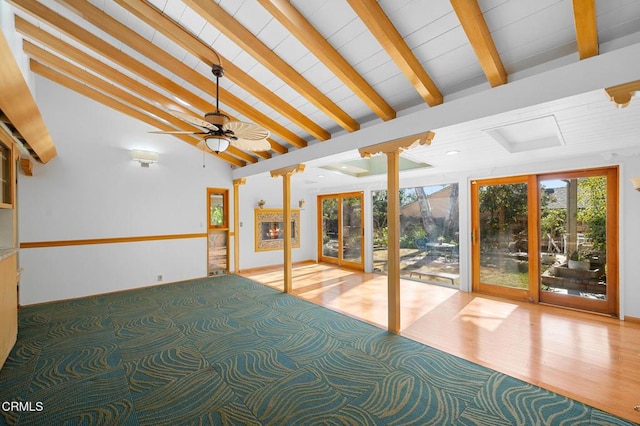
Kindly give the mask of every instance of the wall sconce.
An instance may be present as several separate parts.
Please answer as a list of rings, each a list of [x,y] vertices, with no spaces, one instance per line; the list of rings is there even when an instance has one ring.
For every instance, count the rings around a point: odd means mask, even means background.
[[[303,209],[305,205],[305,201],[304,199],[300,199],[298,203],[300,209]]]
[[[636,191],[640,191],[640,177],[636,177],[630,179]]]
[[[157,163],[159,160],[159,154],[155,152],[151,151],[137,150],[131,150],[131,156],[134,161],[138,161],[142,167],[146,167],[148,168],[150,164]]]

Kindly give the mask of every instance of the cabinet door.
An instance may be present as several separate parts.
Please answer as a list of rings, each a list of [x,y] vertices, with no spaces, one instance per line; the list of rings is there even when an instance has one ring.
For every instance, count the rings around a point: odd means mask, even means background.
[[[17,257],[15,254],[0,262],[0,367],[1,369],[17,339],[17,310],[18,306],[17,293],[17,278],[16,274],[17,268]]]
[[[8,145],[4,143],[5,137],[0,134],[0,208],[5,208],[9,209],[13,207],[13,198],[14,186],[12,185],[14,177],[14,155],[12,149],[12,144]]]

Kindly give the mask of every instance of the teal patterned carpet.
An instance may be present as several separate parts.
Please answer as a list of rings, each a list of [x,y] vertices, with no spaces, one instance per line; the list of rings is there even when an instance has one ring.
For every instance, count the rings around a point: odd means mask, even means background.
[[[620,425],[631,424],[594,408],[474,364],[238,276],[232,275],[198,280],[70,301],[23,308],[20,312],[20,329],[18,342],[0,374],[0,402],[22,402],[22,411],[0,411],[0,424],[37,425],[85,424],[166,425],[207,424],[234,425],[559,425]]]

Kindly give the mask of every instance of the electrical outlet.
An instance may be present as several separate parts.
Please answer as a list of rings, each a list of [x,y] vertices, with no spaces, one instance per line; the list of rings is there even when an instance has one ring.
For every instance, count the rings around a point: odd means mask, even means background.
[[[158,275],[157,276],[157,281],[159,282],[163,281],[163,276],[164,275],[160,274]]]

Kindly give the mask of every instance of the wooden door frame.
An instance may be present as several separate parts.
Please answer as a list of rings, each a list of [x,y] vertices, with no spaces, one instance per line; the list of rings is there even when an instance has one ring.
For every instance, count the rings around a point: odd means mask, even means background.
[[[580,297],[541,292],[540,302],[559,306],[590,311],[618,317],[619,313],[619,220],[619,166],[605,167],[563,172],[541,174],[537,175],[538,185],[541,180],[558,179],[570,179],[583,177],[604,176],[607,180],[607,212],[606,231],[607,235],[606,250],[607,300],[605,301]]]
[[[364,270],[364,219],[365,215],[364,198],[364,191],[356,191],[352,192],[317,195],[317,214],[318,244],[317,248],[318,252],[318,260],[324,262],[335,264],[339,266],[343,266],[358,270]],[[349,198],[356,196],[361,198],[361,236],[360,243],[361,263],[356,263],[342,260],[342,198]],[[338,258],[333,258],[322,256],[323,243],[322,238],[323,230],[322,199],[338,198]]]
[[[487,179],[477,179],[471,181],[471,212],[472,246],[471,250],[472,266],[472,291],[475,292],[513,299],[537,302],[538,298],[537,276],[535,273],[539,267],[538,256],[529,256],[528,264],[529,272],[529,284],[527,290],[492,285],[480,282],[480,250],[479,246],[480,238],[479,196],[478,189],[480,185],[493,185],[527,183],[527,195],[528,215],[527,219],[528,247],[528,253],[537,253],[539,249],[538,239],[530,237],[538,234],[538,218],[532,219],[530,210],[538,205],[536,175],[520,175],[515,176]]]
[[[529,293],[525,296],[529,301],[555,305],[563,307],[610,315],[615,317],[619,316],[619,166],[597,168],[506,177],[490,179],[471,180],[471,263],[472,291],[504,297],[523,300],[523,292],[505,287],[492,286],[488,288],[480,283],[480,269],[478,197],[478,186],[484,184],[527,183],[528,211]],[[607,240],[606,244],[607,292],[607,301],[541,292],[540,287],[540,200],[539,195],[540,181],[554,179],[568,179],[604,175],[607,179],[607,220],[606,224]]]
[[[209,276],[209,231],[226,231],[226,273],[229,274],[230,270],[230,239],[229,216],[229,212],[230,208],[229,203],[229,188],[217,188],[207,187],[207,211],[206,215],[207,231],[207,265],[206,269]],[[211,194],[221,194],[223,197],[223,225],[211,225]]]

